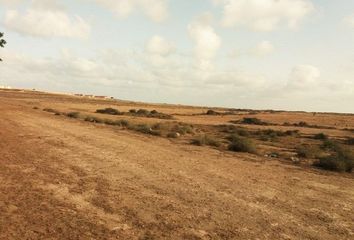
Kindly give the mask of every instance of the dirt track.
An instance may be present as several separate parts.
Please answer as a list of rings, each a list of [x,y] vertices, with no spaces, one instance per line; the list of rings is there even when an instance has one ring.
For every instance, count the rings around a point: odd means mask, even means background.
[[[95,125],[73,119],[51,115],[28,106],[22,101],[0,97],[0,150],[0,239],[337,239],[354,239],[354,180],[351,174],[338,174],[312,169],[307,169],[247,154],[231,154],[209,148],[176,143],[167,139],[147,136],[106,126]]]

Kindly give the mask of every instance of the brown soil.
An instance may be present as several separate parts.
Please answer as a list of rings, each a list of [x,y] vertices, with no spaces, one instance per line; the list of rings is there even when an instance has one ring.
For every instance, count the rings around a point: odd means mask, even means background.
[[[112,106],[124,110],[135,108],[157,109],[162,112],[184,114],[176,117],[181,121],[200,124],[225,123],[240,116],[191,116],[206,110],[180,106],[152,105],[85,99],[68,96],[26,92],[0,91],[0,152],[0,239],[296,239],[354,239],[354,174],[334,173],[304,166],[296,166],[281,160],[270,159],[257,155],[229,152],[207,147],[198,147],[175,140],[145,135],[114,127],[90,123],[44,112],[42,108],[48,107],[64,111],[76,111],[93,113],[95,109]],[[309,131],[319,131],[344,137],[353,136],[352,132],[339,129],[354,127],[354,116],[326,114],[327,122],[321,119],[325,116],[302,113],[273,113],[259,118],[274,122],[297,122],[303,119],[314,124],[336,126],[338,130],[305,129]],[[163,121],[152,119],[144,119],[148,121]],[[35,110],[34,105],[41,109]]]

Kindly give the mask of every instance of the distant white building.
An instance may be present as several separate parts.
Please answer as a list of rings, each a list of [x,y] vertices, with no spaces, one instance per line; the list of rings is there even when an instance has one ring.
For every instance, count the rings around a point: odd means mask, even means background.
[[[12,87],[10,86],[0,86],[0,89],[12,89]]]

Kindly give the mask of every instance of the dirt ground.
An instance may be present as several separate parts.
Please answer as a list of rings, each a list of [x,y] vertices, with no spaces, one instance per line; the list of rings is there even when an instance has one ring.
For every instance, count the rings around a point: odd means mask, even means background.
[[[354,239],[354,178],[352,174],[330,172],[310,167],[299,166],[283,161],[245,153],[232,153],[209,147],[200,147],[182,143],[169,139],[141,134],[130,131],[49,114],[40,109],[47,107],[64,110],[93,111],[100,107],[116,106],[120,109],[143,107],[157,109],[164,112],[181,114],[177,118],[182,121],[203,123],[228,122],[231,116],[219,117],[191,116],[206,109],[178,106],[141,104],[76,98],[67,96],[25,92],[0,91],[0,239],[238,239]],[[339,129],[327,131],[340,136],[352,136],[352,132],[340,130],[344,128],[354,128],[354,115],[334,115],[328,114],[316,116],[304,113],[285,113],[266,115],[263,119],[276,122],[296,122],[302,119],[319,125],[334,126]]]

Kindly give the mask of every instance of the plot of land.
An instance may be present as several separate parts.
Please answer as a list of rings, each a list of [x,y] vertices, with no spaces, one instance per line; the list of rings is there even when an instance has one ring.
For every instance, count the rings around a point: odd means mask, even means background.
[[[312,139],[314,134],[323,133],[330,138],[344,143],[354,137],[354,115],[266,111],[258,112],[235,110],[229,115],[227,109],[215,109],[220,115],[206,115],[208,108],[148,104],[109,100],[99,100],[61,95],[22,91],[0,91],[0,239],[319,239],[354,239],[354,173],[339,173],[323,170],[312,166],[313,159],[301,159],[295,164],[291,159],[296,157],[294,146],[298,144],[321,145],[321,140]],[[228,151],[221,125],[241,127],[254,134],[263,129],[272,129],[277,131],[298,130],[298,136],[277,137],[272,140],[263,140],[257,136],[253,139],[258,151],[254,154]],[[164,132],[154,135],[114,125],[85,121],[88,116],[116,121],[126,120],[131,124],[153,126],[147,131],[157,131],[156,124],[172,124],[189,125],[194,131],[171,138],[166,137]],[[148,109],[171,115],[174,119],[162,119],[131,114],[119,115],[98,114],[95,110],[111,107],[125,113],[133,109]],[[207,134],[220,141],[220,146],[197,146],[189,143],[199,134]],[[258,118],[270,125],[248,125],[229,123],[246,117]],[[79,112],[80,118],[66,117],[69,112]],[[313,127],[302,127],[292,125],[302,121]],[[42,110],[51,108],[58,114]],[[275,153],[277,157],[268,157]]]

